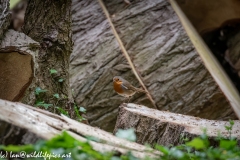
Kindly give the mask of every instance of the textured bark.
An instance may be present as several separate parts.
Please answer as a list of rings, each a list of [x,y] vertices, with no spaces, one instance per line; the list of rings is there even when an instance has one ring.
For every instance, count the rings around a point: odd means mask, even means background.
[[[228,49],[225,53],[225,58],[226,60],[231,66],[234,70],[234,72],[238,74],[238,77],[240,77],[240,30],[239,30],[237,34],[235,36],[231,37],[231,38],[228,42]],[[240,29],[240,27],[238,28]]]
[[[4,34],[10,24],[10,20],[11,16],[9,10],[9,0],[0,0],[0,43],[3,38],[4,36]]]
[[[116,125],[114,131],[115,134],[118,129],[123,129],[134,128],[137,138],[137,142],[141,144],[145,144],[146,143],[151,145],[158,144],[166,146],[173,145],[177,145],[185,142],[182,139],[187,138],[191,139],[195,137],[203,134],[203,128],[207,129],[207,135],[209,136],[210,142],[214,143],[214,138],[218,138],[219,134],[228,139],[229,134],[225,128],[225,126],[229,126],[229,122],[225,121],[208,120],[195,117],[178,114],[168,112],[164,111],[158,111],[142,106],[134,104],[121,104],[120,109]],[[240,145],[240,121],[235,119],[233,128],[231,132],[231,136],[237,138]]]
[[[83,141],[88,141],[92,145],[94,149],[101,152],[111,151],[116,151],[120,153],[126,153],[130,150],[136,156],[142,158],[146,156],[154,157],[160,154],[160,153],[154,150],[138,144],[133,142],[118,138],[107,132],[87,125],[82,123],[80,123],[65,116],[61,116],[33,107],[20,103],[15,103],[7,101],[0,100],[0,110],[1,108],[0,117],[0,121],[4,121],[6,125],[7,124],[11,124],[17,126],[10,129],[6,127],[0,123],[0,139],[0,143],[7,144],[15,142],[14,144],[21,144],[21,142],[27,143],[34,143],[38,139],[50,139],[55,136],[59,134],[64,130],[78,140]],[[98,142],[87,140],[89,136],[98,138],[100,140]],[[24,136],[24,132],[29,132],[28,137]],[[4,131],[3,134],[1,131]]]
[[[55,112],[55,107],[57,106],[67,110],[72,117],[74,109],[71,108],[73,102],[69,85],[69,56],[72,51],[71,30],[71,1],[67,0],[59,1],[51,0],[43,1],[39,0],[35,1],[33,0],[29,0],[28,5],[26,11],[25,20],[23,28],[23,32],[33,39],[41,44],[41,46],[36,62],[38,65],[35,69],[35,77],[27,95],[25,97],[23,101],[25,103],[33,105],[38,101],[41,101],[48,104],[52,104],[54,106],[50,110]],[[40,87],[42,89],[47,90],[47,92],[41,94],[35,98],[34,91],[36,87]],[[57,72],[57,74],[50,74],[50,69],[55,69]],[[52,96],[55,94],[59,94],[60,98],[58,100]]]
[[[115,27],[137,70],[159,109],[179,113],[196,116],[209,119],[235,119],[236,117],[227,100],[217,85],[204,66],[201,60],[182,27],[178,18],[167,1],[152,0],[142,1],[135,1],[127,7],[123,1],[116,1],[104,0],[105,4],[112,18]],[[72,5],[73,19],[73,40],[75,44],[73,50],[70,61],[71,65],[71,85],[75,92],[75,96],[78,104],[87,108],[87,117],[91,125],[97,126],[109,131],[112,130],[116,119],[117,107],[124,99],[115,93],[112,86],[112,78],[119,74],[139,88],[139,84],[129,68],[130,68],[118,45],[102,12],[97,1],[80,1],[74,0]],[[145,95],[138,94],[130,101],[132,102],[145,105],[152,108],[151,104]]]

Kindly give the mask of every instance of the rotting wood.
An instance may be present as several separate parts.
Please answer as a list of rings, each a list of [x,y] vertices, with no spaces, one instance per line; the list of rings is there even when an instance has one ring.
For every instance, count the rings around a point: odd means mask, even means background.
[[[123,104],[121,105],[114,133],[119,129],[123,129],[134,128],[137,138],[137,142],[141,144],[148,144],[153,145],[158,144],[166,146],[174,145],[174,146],[179,144],[184,143],[183,138],[187,138],[191,139],[195,137],[203,134],[203,130],[207,128],[206,132],[212,143],[212,140],[220,135],[225,138],[229,138],[229,134],[225,127],[230,125],[228,121],[222,121],[210,120],[202,119],[198,117],[188,116],[180,114],[173,113],[165,111],[159,111],[143,106],[130,103],[128,104]],[[234,125],[231,131],[231,136],[237,138],[240,143],[240,121],[235,119]]]
[[[160,153],[154,150],[138,144],[133,142],[118,138],[107,132],[94,127],[89,126],[71,119],[63,115],[61,116],[52,113],[44,110],[20,103],[16,102],[11,102],[3,100],[0,100],[0,110],[1,108],[0,116],[0,120],[18,127],[32,133],[38,137],[42,139],[50,139],[55,136],[59,134],[64,130],[68,131],[67,132],[78,140],[83,141],[87,141],[86,137],[92,136],[98,138],[99,142],[89,141],[93,148],[99,151],[116,151],[122,153],[127,153],[130,149],[135,156],[140,157],[150,156],[154,157],[160,155]],[[11,136],[6,136],[5,141],[7,142]],[[22,135],[17,135],[20,137]]]

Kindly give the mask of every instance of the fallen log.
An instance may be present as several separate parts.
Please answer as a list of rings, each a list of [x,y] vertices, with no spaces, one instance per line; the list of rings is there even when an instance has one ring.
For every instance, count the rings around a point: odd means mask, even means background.
[[[16,103],[3,100],[0,99],[0,110],[1,108],[0,117],[0,121],[4,122],[8,124],[14,125],[14,127],[19,129],[17,136],[16,132],[5,129],[4,131],[9,133],[4,136],[0,136],[0,142],[11,142],[12,137],[13,133],[19,140],[22,144],[27,144],[36,142],[37,139],[50,139],[55,136],[59,134],[64,130],[71,135],[76,139],[80,141],[86,141],[89,136],[98,138],[100,140],[97,142],[89,140],[95,150],[103,152],[106,151],[116,151],[122,153],[126,153],[131,150],[134,155],[142,158],[146,156],[151,156],[151,157],[159,155],[160,153],[139,144],[132,142],[116,137],[109,133],[98,128],[92,127],[82,123],[80,123],[63,115],[60,116],[47,111],[43,110],[27,105],[20,103]],[[26,133],[30,133],[38,138],[33,139],[26,139]]]
[[[166,146],[182,144],[184,142],[182,137],[190,139],[203,134],[203,130],[206,129],[206,132],[210,140],[212,140],[220,135],[225,138],[229,138],[229,134],[225,128],[225,126],[229,125],[229,121],[223,121],[209,120],[203,119],[196,117],[179,114],[172,113],[167,111],[160,111],[156,110],[140,105],[133,104],[131,103],[127,104],[123,103],[120,107],[119,113],[114,132],[115,134],[118,129],[134,128],[137,138],[137,142],[141,144],[146,144],[146,143],[151,145],[158,144]],[[240,121],[235,119],[234,124],[231,132],[231,136],[237,138],[240,143]]]

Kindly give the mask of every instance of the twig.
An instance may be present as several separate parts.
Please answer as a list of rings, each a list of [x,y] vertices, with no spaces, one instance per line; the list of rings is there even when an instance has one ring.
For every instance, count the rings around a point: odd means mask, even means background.
[[[137,71],[129,55],[126,50],[126,49],[123,44],[123,43],[120,38],[120,37],[117,32],[112,22],[109,14],[105,6],[102,1],[103,0],[98,0],[99,3],[102,8],[102,9],[105,14],[113,32],[113,33],[117,40],[121,49],[129,64],[134,74],[144,89],[147,93],[147,95],[153,106],[157,109],[157,107],[152,97],[146,87]]]

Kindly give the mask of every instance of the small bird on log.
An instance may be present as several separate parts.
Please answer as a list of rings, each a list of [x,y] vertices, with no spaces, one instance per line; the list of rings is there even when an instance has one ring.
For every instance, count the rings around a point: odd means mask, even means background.
[[[136,92],[140,92],[147,93],[147,92],[141,89],[137,88],[136,88],[133,86],[126,80],[119,76],[115,76],[113,79],[113,85],[114,89],[118,94],[127,98],[129,98],[128,103],[130,100],[131,96],[133,96]]]

